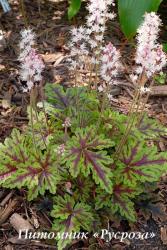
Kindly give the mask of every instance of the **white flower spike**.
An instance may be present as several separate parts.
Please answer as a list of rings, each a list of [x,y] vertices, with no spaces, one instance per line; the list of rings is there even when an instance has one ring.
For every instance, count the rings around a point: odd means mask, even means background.
[[[145,72],[148,78],[152,77],[155,73],[161,71],[162,69],[166,64],[167,60],[166,54],[163,52],[162,47],[157,41],[158,37],[158,34],[160,30],[159,28],[162,24],[160,19],[158,15],[156,13],[152,12],[150,13],[146,13],[144,17],[144,21],[137,31],[138,34],[137,39],[138,44],[137,45],[136,58],[136,62],[139,66],[137,67],[136,72],[138,74],[142,74],[140,73]]]
[[[26,29],[22,31],[21,30],[21,35],[20,50],[21,52],[19,58],[20,63],[21,61],[20,78],[27,83],[27,88],[22,89],[26,92],[29,91],[33,87],[35,82],[38,82],[42,80],[42,76],[41,74],[45,66],[43,62],[41,57],[33,47],[35,44],[35,36],[34,32],[30,29]]]

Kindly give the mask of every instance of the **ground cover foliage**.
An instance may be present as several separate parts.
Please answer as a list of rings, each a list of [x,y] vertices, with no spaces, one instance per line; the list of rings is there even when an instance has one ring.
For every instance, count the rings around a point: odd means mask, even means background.
[[[109,1],[104,1],[101,9],[94,3],[88,7],[89,12],[87,27],[73,28],[71,41],[69,45],[71,49],[71,68],[75,76],[74,86],[66,88],[59,84],[51,84],[47,83],[43,90],[42,79],[42,72],[44,65],[35,47],[34,35],[31,29],[23,30],[20,46],[21,53],[19,57],[21,64],[20,77],[24,83],[23,90],[30,93],[30,105],[27,111],[29,123],[22,134],[18,129],[13,129],[12,133],[0,146],[0,185],[5,188],[16,189],[26,188],[27,192],[27,198],[30,202],[38,197],[47,197],[54,202],[50,215],[53,219],[52,231],[63,233],[69,233],[83,231],[96,232],[104,226],[104,215],[110,220],[114,215],[116,219],[128,220],[131,224],[137,220],[136,204],[138,204],[141,197],[147,197],[147,190],[154,190],[162,175],[167,173],[167,152],[160,152],[155,142],[164,138],[167,134],[167,130],[154,119],[149,118],[144,110],[151,90],[152,79],[155,73],[159,72],[166,63],[166,56],[157,40],[157,34],[159,30],[160,19],[155,13],[145,14],[145,21],[138,30],[136,62],[134,73],[130,76],[136,87],[134,98],[129,114],[125,115],[113,110],[110,104],[113,98],[109,92],[115,83],[115,79],[119,72],[124,70],[121,63],[119,51],[110,43],[105,45],[104,36],[107,19],[113,19],[115,15],[108,12]],[[78,68],[89,67],[90,75],[86,86],[77,86]],[[69,239],[57,239],[58,249],[63,249],[66,245],[71,243]],[[40,103],[36,102],[37,91],[41,91],[43,97]],[[143,33],[144,28],[149,30],[148,36]],[[97,15],[101,18],[98,24]],[[95,9],[97,16],[93,14]]]

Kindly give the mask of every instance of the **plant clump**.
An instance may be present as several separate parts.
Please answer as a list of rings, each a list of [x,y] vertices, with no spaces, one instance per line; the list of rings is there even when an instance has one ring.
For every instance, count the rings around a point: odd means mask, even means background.
[[[2,187],[23,189],[27,190],[28,200],[35,200],[38,196],[47,197],[53,201],[53,207],[50,215],[53,219],[53,229],[58,233],[72,233],[84,230],[92,233],[104,227],[104,214],[108,219],[113,218],[127,220],[134,223],[137,219],[136,206],[140,196],[147,193],[147,187],[155,186],[163,174],[167,172],[167,152],[160,152],[156,144],[156,140],[167,135],[167,130],[155,120],[148,117],[144,110],[145,105],[152,87],[146,85],[149,79],[154,79],[154,73],[161,71],[166,62],[166,56],[157,42],[157,37],[159,30],[160,19],[155,13],[145,14],[145,20],[138,31],[136,57],[137,70],[132,77],[136,87],[132,104],[128,115],[124,115],[112,109],[111,104],[112,98],[110,91],[119,72],[123,70],[120,53],[111,42],[105,45],[104,36],[107,20],[114,17],[114,13],[109,15],[108,8],[114,1],[97,1],[91,0],[88,6],[89,14],[87,20],[87,26],[73,29],[71,46],[72,68],[75,73],[75,86],[66,88],[58,84],[46,84],[44,90],[46,99],[37,105],[36,95],[37,87],[42,88],[42,72],[44,65],[34,46],[34,33],[29,29],[22,32],[22,40],[20,44],[21,53],[19,59],[21,63],[20,77],[27,83],[26,91],[30,93],[30,105],[28,112],[29,123],[23,134],[17,129],[13,130],[10,137],[0,144],[0,183]],[[90,69],[87,86],[77,87],[78,68],[86,66]],[[57,239],[59,250],[63,249],[71,241],[68,239]],[[140,103],[144,103],[143,109],[139,111]],[[144,28],[148,28],[145,36]],[[148,146],[149,141],[155,142]],[[93,79],[93,71],[96,77]]]

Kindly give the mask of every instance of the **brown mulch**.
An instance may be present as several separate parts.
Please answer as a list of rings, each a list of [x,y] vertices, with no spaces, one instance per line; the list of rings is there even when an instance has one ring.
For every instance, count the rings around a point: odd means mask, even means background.
[[[66,59],[68,58],[69,52],[66,45],[69,39],[69,32],[71,25],[82,23],[85,13],[84,7],[76,19],[71,22],[67,20],[66,12],[68,3],[65,1],[54,0],[50,1],[41,1],[40,7],[37,0],[25,0],[25,16],[23,17],[20,4],[18,0],[11,0],[12,12],[7,14],[0,13],[1,22],[0,27],[5,33],[6,41],[6,46],[0,54],[0,141],[2,141],[10,134],[11,130],[15,127],[22,129],[26,125],[27,121],[26,107],[29,102],[28,94],[22,93],[22,84],[19,79],[19,64],[17,60],[19,53],[19,33],[27,24],[34,30],[37,35],[37,43],[39,52],[42,56],[46,66],[43,76],[45,82],[57,82],[67,85],[69,82],[70,76],[67,65]],[[2,189],[0,192],[0,250],[30,250],[55,249],[53,242],[17,242],[17,233],[10,224],[9,219],[13,213],[17,213],[27,220],[34,226],[37,221],[41,228],[49,229],[51,225],[48,213],[51,208],[51,203],[46,197],[43,201],[39,198],[34,202],[27,202],[25,190],[17,190],[11,193],[11,191]],[[159,184],[158,196],[159,200],[151,213],[145,214],[139,210],[139,218],[137,223],[132,226],[131,231],[151,231],[155,233],[156,237],[150,240],[143,242],[132,241],[121,244],[118,242],[113,242],[109,246],[98,241],[98,247],[93,249],[122,249],[131,250],[140,249],[145,250],[154,249],[167,249],[167,180],[164,176]],[[106,35],[107,40],[111,40],[123,51],[123,59],[130,64],[129,59],[133,56],[129,54],[132,47],[127,44],[120,30],[118,22],[114,22],[109,25],[109,31]],[[154,97],[153,95],[150,99],[146,108],[150,116],[158,118],[162,124],[167,125],[167,97]],[[123,84],[116,97],[116,101],[112,106],[124,113],[128,111],[133,91],[127,84],[125,76],[119,79]],[[83,244],[79,243],[68,249],[75,250],[84,249]],[[125,223],[123,223],[117,228],[123,231],[130,230]],[[162,6],[163,20],[167,26],[166,14],[164,6]],[[161,35],[162,40],[167,40],[166,33],[166,25]],[[165,142],[160,147],[164,152],[167,148],[167,143]],[[165,216],[162,216],[160,207],[164,210]]]

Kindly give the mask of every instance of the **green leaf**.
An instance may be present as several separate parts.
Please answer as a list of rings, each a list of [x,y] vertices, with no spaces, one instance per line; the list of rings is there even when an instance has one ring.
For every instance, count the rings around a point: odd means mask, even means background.
[[[53,126],[49,120],[47,124],[46,123],[46,118],[44,112],[38,112],[38,113],[33,110],[32,112],[33,124],[33,132],[32,129],[31,120],[30,107],[28,107],[27,110],[29,121],[27,129],[27,134],[28,134],[30,138],[34,132],[35,138],[36,146],[40,148],[41,150],[46,149],[46,144],[47,146],[52,138],[53,130]],[[45,140],[45,145],[44,143]]]
[[[75,179],[73,180],[75,180],[73,185],[71,186],[75,188],[72,188],[73,192],[73,196],[78,200],[87,202],[89,200],[91,201],[90,193],[91,194],[93,190],[95,185],[94,184],[91,177],[87,177],[85,178],[84,176],[80,175]]]
[[[78,12],[81,6],[81,0],[71,0],[70,3],[70,5],[68,9],[68,17],[70,21]]]
[[[130,141],[124,146],[122,155],[118,161],[116,163],[116,168],[115,175],[120,177],[119,179],[126,185],[130,185],[134,186],[138,181],[138,183],[151,182],[158,181],[161,176],[164,172],[167,172],[167,152],[159,153],[156,146],[149,147],[143,142],[137,142],[133,140],[131,141]]]
[[[91,211],[91,207],[88,205],[82,202],[75,202],[74,198],[69,195],[65,195],[64,197],[60,196],[55,197],[53,209],[50,216],[54,217],[53,229],[54,229],[60,234],[57,234],[58,245],[58,249],[62,250],[70,241],[68,237],[72,232],[77,233],[82,229],[87,231],[91,230],[91,226],[93,221],[93,215]]]
[[[53,194],[56,192],[56,185],[60,180],[60,176],[58,171],[59,165],[56,154],[52,149],[52,148],[45,152],[39,151],[37,156],[33,148],[32,141],[23,134],[20,134],[19,130],[14,129],[10,137],[5,140],[4,144],[0,144],[0,184],[5,187],[12,188],[18,187],[16,188],[27,187],[28,189],[28,199],[31,200],[37,197],[38,194],[44,195],[45,191],[48,190]]]
[[[84,111],[80,111],[82,112],[78,112],[77,116],[73,117],[72,122],[71,131],[74,132],[75,132],[77,128],[85,128],[92,125],[93,124],[97,124],[98,120],[99,122],[100,117],[100,113],[97,111],[88,111],[90,112]]]
[[[133,38],[133,37],[136,33],[137,28],[138,28],[141,23],[143,19],[143,15],[147,12],[157,11],[159,6],[162,1],[163,0],[118,0],[118,9],[120,22],[122,30],[126,37],[129,39]]]
[[[100,128],[103,133],[106,134],[113,139],[116,143],[116,145],[117,145],[122,137],[125,133],[127,121],[127,116],[123,114],[118,113],[120,112],[115,112],[110,109],[106,109],[101,116],[102,124],[101,128]]]
[[[112,198],[111,194],[103,192],[104,191],[100,188],[98,188],[96,189],[95,204],[95,210],[97,210],[101,209],[105,207],[110,207],[111,205],[111,196]]]
[[[161,124],[157,119],[152,119],[147,116],[147,114],[144,114],[137,129],[140,131],[139,136],[140,140],[142,135],[144,138],[145,139],[159,140],[160,139],[167,136],[167,128],[162,125]],[[137,131],[133,130],[135,131],[132,131],[132,135],[134,132],[134,136],[137,135]]]
[[[167,43],[163,43],[163,48],[164,52],[166,52],[167,54]]]
[[[108,166],[113,162],[112,158],[108,155],[105,149],[112,147],[114,144],[110,139],[106,139],[103,134],[97,135],[96,128],[92,126],[84,129],[80,129],[76,130],[75,135],[67,142],[66,151],[64,158],[64,160],[69,168],[70,172],[73,177],[77,177],[81,172],[86,178],[91,172],[96,184],[100,184],[101,187],[111,194],[112,190],[112,183],[111,179],[112,175],[111,170]]]
[[[31,155],[29,155],[29,158],[25,164],[19,164],[17,167],[17,171],[13,174],[11,178],[7,180],[4,184],[5,187],[9,187],[11,188],[18,187],[16,188],[27,187],[28,189],[28,200],[32,200],[38,196],[38,194],[44,195],[45,191],[49,190],[50,193],[55,194],[57,186],[58,181],[60,181],[60,176],[58,173],[58,164],[56,158],[53,153],[48,151],[44,154],[39,154],[39,156]]]
[[[5,139],[4,143],[1,143],[0,146],[0,182],[1,184],[6,183],[7,180],[12,178],[14,173],[16,173],[19,165],[25,165],[29,158],[28,149],[28,147],[26,147],[26,141],[24,136],[20,134],[20,133],[17,129],[13,129],[13,130],[10,137]]]
[[[134,207],[134,202],[131,200],[140,193],[141,193],[141,189],[140,191],[139,187],[137,191],[135,187],[135,189],[121,183],[117,183],[119,184],[114,184],[113,189],[113,194],[109,194],[102,192],[103,191],[99,188],[95,191],[97,192],[95,200],[95,209],[97,210],[101,209],[103,210],[107,207],[111,209],[111,213],[114,214],[118,213],[119,212],[122,217],[124,217],[130,221],[133,221],[133,223],[136,219],[136,213]]]
[[[97,98],[97,94],[96,91],[92,91],[88,93],[87,88],[85,87],[76,87],[64,89],[61,85],[57,84],[46,84],[45,88],[45,92],[47,99],[48,102],[54,106],[56,110],[63,113],[65,115],[70,117],[70,113],[72,116],[76,115],[76,109],[81,112],[82,111],[88,112],[92,110],[94,111],[98,109],[98,106],[99,102]]]
[[[155,78],[155,83],[159,84],[160,85],[164,85],[166,83],[166,79],[167,75],[166,73],[160,72],[159,74],[155,75],[154,80]],[[167,53],[167,50],[166,51]]]
[[[58,169],[59,166],[55,155],[53,151],[49,151],[44,153],[46,154],[41,153],[36,157],[35,155],[30,157],[31,161],[27,162],[27,166],[20,168],[18,171],[16,178],[11,184],[14,183],[17,185],[18,182],[22,182],[23,180],[24,185],[26,185],[28,189],[28,199],[31,200],[37,197],[38,195],[39,194],[44,195],[47,189],[50,193],[55,194],[57,188],[57,184],[60,180],[60,175]]]
[[[114,185],[113,190],[113,196],[111,202],[111,208],[113,212],[114,213],[118,212],[124,217],[130,221],[135,222],[136,220],[136,213],[134,207],[134,202],[131,201],[131,199],[135,197],[135,195],[139,193],[140,192],[137,192],[133,189],[123,185],[124,184],[119,183],[119,184]]]

